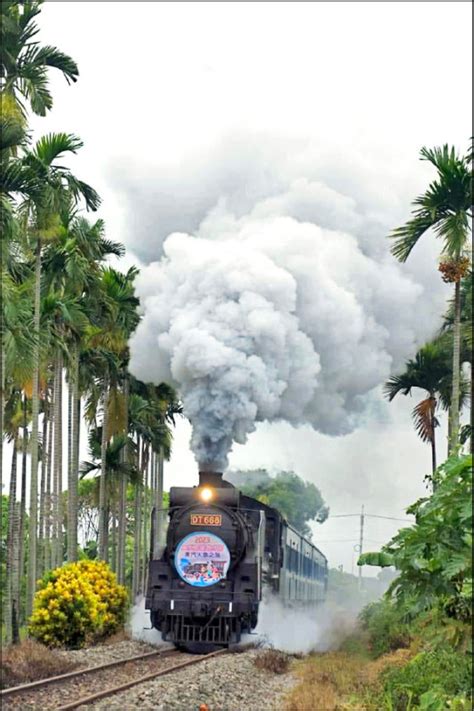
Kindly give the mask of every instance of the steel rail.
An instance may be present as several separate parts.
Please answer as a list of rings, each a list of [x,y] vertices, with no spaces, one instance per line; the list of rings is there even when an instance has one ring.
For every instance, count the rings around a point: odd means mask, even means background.
[[[79,698],[75,701],[55,708],[54,711],[70,711],[80,706],[89,704],[95,701],[128,689],[134,686],[159,677],[179,670],[192,665],[197,664],[215,656],[228,652],[228,649],[221,649],[198,658],[192,659],[156,672],[153,672],[120,685],[103,690],[86,697]]]
[[[175,653],[176,650],[158,650],[142,654],[109,662],[103,664],[72,671],[64,674],[46,678],[25,684],[0,690],[0,699],[17,694],[30,691],[53,683],[66,680],[116,666],[122,665],[131,662],[155,656],[167,657]]]

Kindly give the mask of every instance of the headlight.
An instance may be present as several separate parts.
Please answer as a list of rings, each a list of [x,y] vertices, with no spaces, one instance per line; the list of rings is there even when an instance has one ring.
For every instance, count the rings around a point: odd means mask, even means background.
[[[200,494],[199,494],[202,501],[207,503],[207,502],[211,501],[214,495],[214,493],[212,489],[208,487],[203,487],[205,488],[201,489]]]

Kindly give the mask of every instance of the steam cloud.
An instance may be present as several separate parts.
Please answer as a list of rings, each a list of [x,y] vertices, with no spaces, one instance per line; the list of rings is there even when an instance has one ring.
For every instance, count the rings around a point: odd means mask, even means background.
[[[244,443],[259,421],[283,419],[295,425],[308,423],[325,434],[340,435],[351,432],[377,402],[374,390],[433,330],[433,300],[424,298],[423,286],[393,260],[388,251],[385,227],[370,208],[319,181],[302,176],[289,180],[285,188],[270,187],[268,196],[261,198],[262,186],[250,209],[240,217],[224,195],[191,233],[173,233],[163,242],[163,258],[144,267],[137,284],[144,316],[131,343],[131,370],[142,379],[158,383],[164,380],[175,382],[183,399],[184,411],[193,426],[191,446],[198,462],[225,469],[233,442]]]
[[[149,611],[145,610],[145,598],[142,596],[138,596],[130,612],[127,628],[133,639],[146,643],[153,646],[171,646],[162,641],[161,634],[158,630],[151,627]]]
[[[340,645],[355,629],[358,609],[351,607],[350,602],[344,610],[328,602],[322,606],[310,609],[294,609],[286,607],[278,598],[269,597],[260,603],[258,624],[254,634],[242,636],[242,644],[254,642],[290,653],[299,653],[322,652],[337,649]]]

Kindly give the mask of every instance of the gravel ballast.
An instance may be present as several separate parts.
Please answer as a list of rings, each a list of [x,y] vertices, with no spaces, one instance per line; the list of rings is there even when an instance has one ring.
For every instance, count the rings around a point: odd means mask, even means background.
[[[283,699],[295,682],[294,676],[289,672],[278,674],[265,668],[261,669],[255,665],[256,656],[263,654],[263,649],[241,648],[194,664],[159,678],[139,683],[127,690],[79,707],[83,711],[94,708],[103,711],[111,709],[169,711],[199,711],[201,705],[211,711],[264,711],[283,708]],[[154,657],[86,675],[33,690],[2,700],[4,708],[14,711],[47,711],[102,690],[119,685],[153,672],[192,660],[199,660],[200,655],[178,652],[170,645],[164,644],[159,647],[160,652],[166,652],[165,657]],[[76,665],[79,670],[158,650],[143,642],[125,639],[79,650],[56,652]]]
[[[290,689],[295,682],[291,673],[279,674],[257,669],[254,663],[258,651],[251,650],[240,653],[231,653],[207,660],[161,678],[143,683],[129,690],[99,701],[92,705],[79,707],[83,711],[93,708],[100,711],[108,711],[109,709],[169,711],[198,711],[201,704],[206,704],[210,711],[267,711],[282,708],[282,698]]]
[[[165,644],[158,646],[152,646],[142,642],[131,639],[126,639],[112,644],[102,644],[77,650],[57,650],[57,653],[74,662],[80,667],[92,667],[98,665],[157,650],[173,649],[172,645]]]
[[[88,697],[121,684],[126,684],[149,674],[153,674],[174,665],[176,661],[181,662],[194,658],[189,654],[183,654],[174,650],[167,650],[163,651],[154,649],[151,656],[126,661],[126,663],[116,666],[98,669],[94,669],[97,665],[97,660],[87,659],[94,670],[88,674],[74,670],[74,676],[60,679],[51,684],[30,689],[25,689],[2,699],[2,709],[9,709],[17,711],[37,710],[46,711],[57,709],[67,704],[76,703],[78,699]],[[101,665],[122,660],[129,655],[120,653],[112,654],[108,648],[107,662],[102,655]],[[119,651],[131,652],[136,656],[137,650],[130,649],[122,645]],[[81,668],[86,671],[87,667],[80,664]]]

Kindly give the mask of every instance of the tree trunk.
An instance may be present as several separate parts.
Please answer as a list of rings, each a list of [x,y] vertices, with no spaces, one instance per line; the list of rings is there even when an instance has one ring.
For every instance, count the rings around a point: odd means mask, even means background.
[[[152,508],[155,502],[156,484],[156,453],[152,448],[151,455],[151,485],[150,483],[151,489],[151,502]]]
[[[8,508],[6,564],[5,578],[4,609],[3,616],[5,627],[5,635],[7,644],[12,641],[12,586],[14,562],[14,548],[13,544],[14,522],[16,503],[17,475],[17,458],[18,438],[15,434],[13,446],[9,492]]]
[[[31,442],[32,446],[31,455],[29,530],[28,582],[27,587],[27,615],[31,614],[36,585],[37,538],[38,500],[38,445],[39,423],[39,380],[40,358],[39,340],[40,334],[40,311],[41,305],[40,298],[41,276],[41,242],[38,237],[36,248],[35,263],[34,323],[33,361],[34,365],[33,376],[32,403],[32,429]]]
[[[158,464],[156,480],[156,496],[154,505],[155,507],[154,533],[153,554],[154,559],[160,559],[163,552],[164,548],[165,520],[165,514],[163,510],[163,480],[164,458],[164,452],[163,447],[160,447],[158,458]]]
[[[138,584],[137,580],[138,574],[139,559],[138,550],[138,543],[137,526],[139,519],[139,485],[137,480],[134,489],[134,518],[133,541],[134,539],[133,556],[132,581],[132,604],[134,603],[137,594]]]
[[[73,397],[72,391],[71,372],[67,381],[67,509],[66,532],[66,552],[67,562],[71,561],[70,521],[71,503],[71,494],[72,464],[72,439],[73,435],[72,430],[72,419]]]
[[[12,644],[18,644],[20,640],[19,634],[20,624],[20,576],[18,567],[19,563],[19,503],[15,502],[12,526],[12,560],[11,583],[12,587],[11,594],[11,611],[12,633]]]
[[[48,465],[47,458],[48,426],[49,407],[47,394],[45,394],[43,410],[42,454],[41,461],[41,477],[40,496],[39,519],[39,534],[38,549],[37,572],[38,577],[42,577],[44,570],[45,525],[45,503],[46,489],[47,469]]]
[[[105,519],[104,532],[104,544],[105,554],[104,559],[106,563],[110,563],[110,552],[109,548],[110,530],[110,505],[109,498],[110,497],[106,496],[105,514],[104,521]]]
[[[23,432],[22,455],[21,495],[20,508],[19,534],[18,549],[18,577],[16,583],[20,591],[25,568],[25,538],[26,516],[26,498],[27,476],[27,461],[29,437],[28,432],[27,399],[25,394],[23,402]],[[26,617],[20,607],[20,619]]]
[[[149,484],[150,464],[149,459],[150,445],[147,443],[146,468],[144,474],[144,483],[145,481],[143,496],[143,535],[142,558],[142,577],[141,588],[144,595],[146,590],[148,562],[149,540],[148,528],[149,526],[149,500],[150,488]]]
[[[73,370],[71,379],[69,383],[70,413],[68,424],[69,429],[68,438],[70,445],[68,475],[68,521],[67,544],[67,558],[69,562],[77,560],[77,539],[78,517],[78,464],[79,454],[78,449],[79,443],[80,413],[80,408],[79,385],[78,381],[79,375],[79,354],[76,346],[73,358]]]
[[[119,504],[118,527],[118,559],[117,570],[118,580],[121,584],[125,584],[125,577],[126,573],[125,566],[126,536],[126,509],[127,487],[127,476],[122,475],[120,482]]]
[[[52,543],[53,563],[53,567],[58,567],[63,563],[62,518],[62,355],[59,351],[57,354],[55,386],[55,428],[54,439],[53,494],[53,539]]]
[[[459,420],[460,398],[460,361],[461,339],[461,299],[460,280],[455,282],[454,314],[453,337],[453,356],[452,391],[450,415],[449,453],[451,455],[457,451],[459,439]]]
[[[106,515],[106,463],[107,441],[108,387],[107,377],[104,382],[103,401],[102,436],[101,439],[101,467],[99,487],[99,548],[98,553],[100,559],[105,560],[107,552],[106,529],[107,524]]]
[[[3,492],[3,443],[4,421],[4,406],[5,402],[4,393],[5,384],[4,367],[4,329],[3,308],[0,308],[0,431],[2,436],[0,436],[0,493]]]
[[[436,429],[437,423],[435,413],[437,403],[435,398],[433,394],[431,394],[431,401],[432,401],[430,417],[431,417],[431,442],[430,440],[431,447],[432,469],[432,483],[433,491],[435,491],[437,485],[435,476],[437,467],[436,446]]]
[[[470,453],[473,454],[474,452],[474,376],[474,367],[473,358],[471,352],[470,375],[470,423],[471,427],[470,446]]]
[[[74,432],[73,449],[73,473],[74,471],[73,485],[74,507],[73,512],[74,522],[72,527],[72,531],[74,538],[74,560],[77,560],[78,552],[78,508],[79,504],[78,500],[79,468],[80,444],[81,410],[81,398],[79,388],[79,359],[77,359],[77,379],[75,384],[73,409],[73,428]]]
[[[110,560],[111,568],[113,572],[117,572],[117,534],[116,527],[117,523],[116,514],[116,499],[115,494],[111,499],[111,543]]]
[[[141,451],[141,439],[138,435],[137,440],[137,481],[135,485],[134,518],[134,547],[133,564],[132,587],[132,600],[135,600],[138,593],[140,581],[140,562],[141,520],[141,462],[143,455]]]
[[[117,568],[118,580],[121,584],[125,584],[125,577],[126,573],[125,568],[126,538],[126,509],[127,487],[127,475],[122,473],[120,480],[119,507],[118,522],[118,563]],[[123,389],[125,414],[124,433],[126,438],[125,445],[122,450],[121,457],[123,463],[128,464],[129,460],[128,445],[128,434],[129,424],[128,420],[129,398],[129,381],[127,373],[125,376]]]
[[[44,540],[43,551],[44,559],[43,563],[45,572],[51,569],[52,563],[51,536],[52,530],[52,493],[53,455],[53,440],[55,417],[55,375],[53,374],[50,405],[48,409],[50,416],[47,450],[47,467],[46,476],[45,499],[44,534]]]
[[[63,439],[62,435],[63,431],[63,409],[62,405],[63,401],[63,357],[61,352],[59,358],[59,396],[58,400],[59,404],[58,439],[58,448],[59,452],[58,463],[57,490],[57,505],[58,527],[58,565],[62,566],[64,561],[63,540],[63,500],[62,496],[63,488]]]
[[[431,441],[431,446],[432,464],[432,468],[433,478],[434,476],[437,468],[436,449],[436,445],[435,434],[433,430],[433,437]],[[434,479],[433,480],[433,488],[435,488]]]

